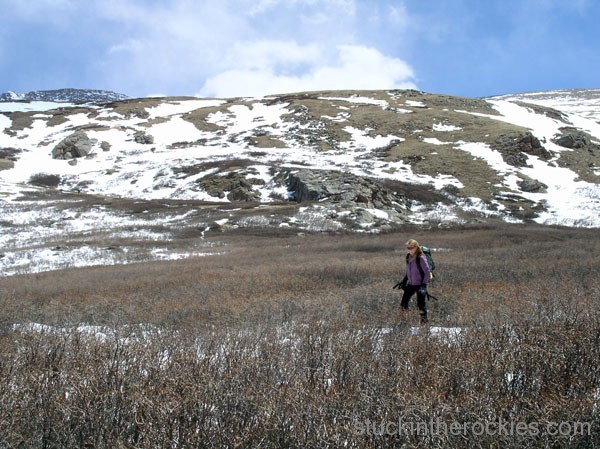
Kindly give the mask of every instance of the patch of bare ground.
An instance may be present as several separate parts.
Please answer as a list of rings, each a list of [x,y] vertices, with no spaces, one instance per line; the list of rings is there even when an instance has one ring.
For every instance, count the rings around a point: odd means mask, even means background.
[[[595,230],[500,225],[440,230],[408,227],[399,232],[377,235],[335,234],[230,233],[218,236],[222,255],[179,261],[77,269],[1,278],[0,443],[7,447],[229,447],[404,447],[408,448],[537,447],[587,448],[600,446],[598,411],[600,340],[600,240]],[[443,339],[432,327],[413,332],[419,318],[414,306],[408,315],[399,314],[399,294],[391,288],[400,278],[404,263],[404,242],[411,236],[432,247],[439,276],[430,291],[439,299],[428,302],[433,326],[460,327],[458,336]],[[55,326],[34,332],[13,326],[32,322]],[[76,327],[82,324],[102,326],[102,339]],[[438,422],[437,432],[423,428]]]

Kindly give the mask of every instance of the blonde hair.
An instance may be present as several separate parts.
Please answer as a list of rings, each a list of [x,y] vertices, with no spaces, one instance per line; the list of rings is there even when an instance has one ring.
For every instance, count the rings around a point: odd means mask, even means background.
[[[415,257],[417,257],[422,254],[423,254],[423,252],[418,242],[414,239],[410,239],[406,242],[406,246],[409,247],[416,247]]]

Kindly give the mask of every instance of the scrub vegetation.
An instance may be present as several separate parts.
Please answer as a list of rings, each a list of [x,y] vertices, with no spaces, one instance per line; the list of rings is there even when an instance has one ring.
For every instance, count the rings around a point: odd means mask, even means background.
[[[600,446],[600,310],[600,240],[596,230],[499,224],[447,229],[406,228],[393,233],[369,235],[323,233],[299,235],[255,227],[219,235],[219,254],[176,261],[79,268],[0,278],[0,447],[52,448],[289,447],[519,448],[523,447],[588,448]],[[414,302],[406,316],[399,312],[400,294],[391,288],[403,275],[404,241],[413,237],[433,249],[438,276],[430,292],[438,299],[429,301],[431,326],[420,327]]]

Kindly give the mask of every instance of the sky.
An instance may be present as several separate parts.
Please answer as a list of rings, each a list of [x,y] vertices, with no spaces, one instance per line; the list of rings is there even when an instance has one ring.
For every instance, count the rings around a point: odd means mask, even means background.
[[[255,96],[316,90],[413,88],[431,93],[476,97],[535,91],[582,88],[600,88],[600,2],[596,0],[0,0],[0,93],[69,88],[106,89],[134,97],[183,95],[216,98]]]

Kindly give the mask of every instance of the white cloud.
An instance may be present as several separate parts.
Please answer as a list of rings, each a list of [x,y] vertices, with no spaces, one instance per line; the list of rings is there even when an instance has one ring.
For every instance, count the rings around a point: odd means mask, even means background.
[[[232,0],[207,4],[175,0],[168,8],[153,6],[140,9],[135,2],[127,1],[106,13],[115,21],[128,24],[129,31],[120,42],[114,42],[107,52],[107,62],[100,68],[114,85],[124,86],[126,90],[165,91],[171,94],[190,94],[195,92],[201,96],[257,96],[281,92],[329,89],[367,89],[415,87],[413,69],[401,59],[387,55],[374,43],[367,44],[358,37],[357,31],[365,27],[364,14],[357,16],[357,3],[353,0]],[[402,7],[393,11],[396,18],[405,14]],[[382,9],[376,8],[368,13],[380,16]]]
[[[237,46],[227,59],[238,63],[207,79],[197,95],[207,97],[258,96],[279,93],[321,90],[415,88],[413,69],[403,60],[383,55],[376,49],[358,45],[340,45],[333,52],[318,48],[313,45],[304,47],[294,43],[274,42],[263,42],[258,45]],[[296,72],[289,70],[288,63],[301,65]],[[238,54],[247,49],[251,55]],[[261,61],[257,65],[254,61]]]
[[[91,2],[78,2],[74,0],[40,0],[23,3],[14,14],[56,25],[47,40],[66,54],[80,42],[86,42],[86,52],[72,51],[77,57],[69,60],[77,66],[78,76],[87,76],[83,84],[117,91],[134,96],[144,96],[156,91],[167,95],[250,96],[291,91],[348,88],[372,88],[413,87],[413,69],[388,47],[386,22],[394,21],[394,35],[398,37],[399,25],[406,14],[403,6],[367,5],[355,0],[223,0],[218,2],[122,0],[95,0]],[[47,76],[63,80],[61,72]]]
[[[278,68],[282,71],[290,71],[295,67],[313,63],[321,57],[321,51],[316,44],[301,45],[294,41],[274,41],[263,40],[236,44],[227,52],[222,57],[223,59],[222,64],[227,68],[234,66],[239,69],[263,69],[267,68],[274,69]]]

